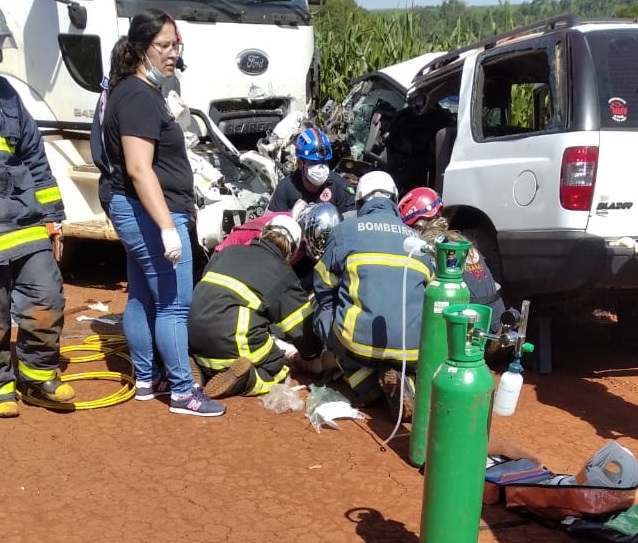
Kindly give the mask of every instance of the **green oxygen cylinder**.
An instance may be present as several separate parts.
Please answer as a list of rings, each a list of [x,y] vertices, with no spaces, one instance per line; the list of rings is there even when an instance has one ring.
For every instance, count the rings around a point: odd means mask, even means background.
[[[478,541],[492,405],[495,384],[494,379],[484,359],[485,331],[489,331],[492,309],[488,306],[469,304],[452,305],[442,311],[447,323],[449,354],[445,362],[438,368],[433,377],[430,420],[428,438],[420,538],[420,543],[474,543]]]
[[[452,304],[469,303],[470,292],[463,280],[465,264],[471,245],[467,240],[453,241],[437,241],[435,252],[436,273],[434,279],[426,286],[423,305],[419,353],[417,367],[415,389],[415,401],[410,438],[409,459],[414,466],[422,467],[426,459],[426,445],[430,412],[431,382],[435,371],[446,358],[448,351],[446,335],[446,323],[442,311]]]

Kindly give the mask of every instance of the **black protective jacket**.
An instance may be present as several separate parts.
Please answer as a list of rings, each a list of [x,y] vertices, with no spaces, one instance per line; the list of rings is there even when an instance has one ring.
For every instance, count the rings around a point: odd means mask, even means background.
[[[287,340],[294,344],[304,358],[315,358],[321,353],[322,345],[312,329],[313,311],[306,292],[302,288],[296,275],[277,247],[268,242],[257,239],[246,245],[235,245],[213,255],[206,267],[201,281],[196,285],[189,316],[189,342],[192,353],[197,355],[198,362],[212,370],[226,369],[239,355],[248,358],[257,366],[282,358],[284,353],[276,344],[270,332],[270,325],[276,324]]]

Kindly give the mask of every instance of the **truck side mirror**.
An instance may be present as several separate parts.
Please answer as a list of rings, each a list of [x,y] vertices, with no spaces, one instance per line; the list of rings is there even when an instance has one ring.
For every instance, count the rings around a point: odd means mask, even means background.
[[[70,2],[67,7],[70,20],[74,27],[80,30],[85,30],[87,23],[87,10],[85,6],[82,6],[76,2]]]

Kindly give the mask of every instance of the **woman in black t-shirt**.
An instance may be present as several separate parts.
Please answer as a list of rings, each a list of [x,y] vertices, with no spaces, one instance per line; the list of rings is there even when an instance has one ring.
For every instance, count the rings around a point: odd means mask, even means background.
[[[108,94],[102,127],[104,146],[111,169],[109,215],[126,251],[129,296],[123,319],[123,327],[136,372],[136,400],[146,400],[170,393],[170,412],[203,416],[223,415],[226,407],[205,396],[195,382],[189,366],[187,319],[192,296],[192,255],[187,226],[193,217],[194,207],[193,175],[186,153],[183,133],[170,112],[160,90],[161,84],[173,75],[182,49],[182,44],[174,19],[163,11],[150,9],[141,12],[132,19],[128,34],[117,42],[112,52]]]

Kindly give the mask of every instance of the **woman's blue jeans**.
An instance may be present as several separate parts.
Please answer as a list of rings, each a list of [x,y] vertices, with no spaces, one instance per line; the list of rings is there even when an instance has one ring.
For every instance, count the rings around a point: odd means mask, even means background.
[[[192,251],[187,228],[189,217],[187,213],[171,213],[182,243],[182,254],[176,269],[164,256],[164,249],[159,229],[142,205],[138,200],[119,194],[113,194],[110,204],[110,218],[125,249],[127,257],[128,299],[123,318],[123,329],[135,368],[137,381],[151,382],[159,377],[160,370],[156,356],[158,352],[173,394],[184,394],[190,392],[195,383],[190,369],[188,357],[188,316],[193,290]]]

